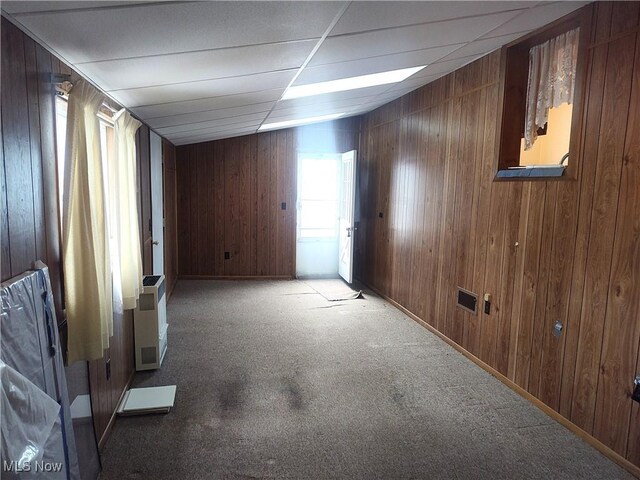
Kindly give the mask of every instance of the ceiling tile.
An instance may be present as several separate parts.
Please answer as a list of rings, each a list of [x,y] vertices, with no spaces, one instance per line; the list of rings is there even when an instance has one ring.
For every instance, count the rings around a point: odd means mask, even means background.
[[[443,61],[452,60],[461,58],[486,54],[498,49],[525,34],[522,32],[518,32],[518,33],[491,38],[473,41],[457,49],[441,59]]]
[[[223,118],[201,122],[156,128],[155,130],[160,134],[174,134],[194,132],[229,125],[252,123],[259,123],[265,118],[268,112],[259,112],[248,114]]]
[[[590,2],[578,2],[566,0],[536,7],[522,13],[504,25],[486,34],[485,38],[534,30],[547,24],[585,5]]]
[[[316,38],[322,35],[343,4],[339,2],[205,2],[168,2],[164,4],[157,3],[119,8],[75,11],[46,14],[17,15],[17,19],[63,56],[69,62],[73,63],[171,53],[293,40]]]
[[[192,100],[165,103],[151,104],[143,106],[133,107],[131,110],[138,116],[143,119],[148,119],[176,115],[194,113],[218,109],[249,106],[267,102],[272,102],[278,100],[285,89],[279,88],[276,89],[264,90],[253,92],[236,94],[232,95],[200,98]]]
[[[352,2],[345,13],[331,32],[331,35],[360,32],[369,30],[422,23],[430,23],[455,18],[480,15],[510,10],[524,9],[537,3],[533,1],[512,2],[502,1],[479,2],[475,1],[458,1],[452,2],[434,1],[428,2],[382,1],[380,2]]]
[[[399,91],[410,91],[433,81],[443,74],[431,74],[425,76],[414,78],[412,77],[404,81],[392,86],[384,95]]]
[[[377,86],[331,93],[306,97],[302,97],[293,99],[282,100],[278,102],[276,108],[283,108],[291,106],[313,105],[313,104],[334,102],[357,98],[368,97],[380,94],[388,90],[389,85],[382,85]]]
[[[418,79],[422,77],[434,77],[449,73],[473,61],[480,56],[472,56],[434,63],[428,66],[409,79],[410,80]],[[432,81],[436,78],[432,78],[427,81]]]
[[[282,122],[280,121],[296,120],[334,114],[348,114],[362,106],[357,104],[355,105],[341,107],[329,106],[306,110],[302,109],[290,111],[274,111],[266,118],[265,123]]]
[[[366,112],[418,88],[583,5],[588,2],[351,2],[157,2],[2,2],[2,8],[26,29],[159,132],[179,145],[254,133],[267,115],[271,122],[344,112],[346,117]],[[299,85],[422,65],[428,66],[401,83],[280,101],[284,91],[339,11],[346,6],[346,11],[295,83]]]
[[[81,64],[80,69],[104,90],[113,90],[164,85],[185,82],[245,75],[255,73],[290,69],[300,67],[316,44],[317,39],[300,41],[205,51],[89,63]]]
[[[266,116],[276,102],[265,102],[259,104],[228,108],[209,110],[202,112],[191,113],[153,118],[146,121],[151,128],[159,128],[178,125],[190,124],[194,123],[238,116],[247,114],[263,112]]]
[[[1,4],[2,10],[12,14],[39,12],[43,12],[90,8],[92,9],[119,6],[119,7],[142,3],[146,2],[109,1],[92,1],[90,2],[84,1],[6,1],[3,0]]]
[[[260,124],[258,122],[250,125],[237,125],[232,128],[228,128],[214,129],[192,134],[194,135],[169,135],[166,137],[179,144],[197,143],[198,142],[230,137],[248,134],[256,132]]]
[[[311,66],[337,62],[347,61],[426,48],[464,43],[476,39],[510,19],[517,13],[512,11],[484,16],[439,22],[432,24],[395,28],[379,31],[332,37],[326,39],[316,53],[309,64]]]
[[[305,68],[296,80],[293,85],[301,85],[381,72],[424,65],[434,62],[463,45],[459,45],[431,48],[389,55],[384,55],[363,59]]]
[[[272,115],[290,114],[291,113],[312,116],[313,112],[323,110],[323,111],[332,110],[336,111],[341,108],[352,107],[358,105],[362,105],[374,98],[376,98],[374,95],[369,97],[349,98],[325,102],[319,102],[311,104],[301,105],[284,105],[280,101],[276,106],[272,112]]]
[[[125,105],[131,106],[183,101],[201,98],[220,96],[280,88],[284,90],[294,76],[296,69],[278,72],[273,72],[229,78],[177,84],[173,85],[113,91],[112,95],[115,99]]]

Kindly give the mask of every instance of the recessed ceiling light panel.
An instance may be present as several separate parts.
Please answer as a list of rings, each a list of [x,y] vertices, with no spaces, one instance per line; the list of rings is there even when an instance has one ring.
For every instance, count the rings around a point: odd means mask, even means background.
[[[286,91],[282,98],[283,100],[349,90],[357,89],[400,82],[426,67],[426,65],[421,66],[389,71],[346,78],[335,80],[289,87]]]

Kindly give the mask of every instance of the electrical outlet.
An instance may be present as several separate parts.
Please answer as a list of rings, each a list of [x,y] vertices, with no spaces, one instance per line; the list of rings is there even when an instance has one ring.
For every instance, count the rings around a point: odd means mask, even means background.
[[[231,257],[230,252],[226,251],[224,253],[224,258],[225,260],[229,260]]]
[[[562,335],[563,329],[563,325],[561,321],[559,320],[557,320],[554,325],[553,335],[556,337],[560,337]]]
[[[282,202],[281,205],[281,210],[286,210],[287,206],[286,202]]]
[[[640,376],[637,376],[634,381],[634,389],[632,393],[632,400],[637,401],[635,402],[640,402]]]

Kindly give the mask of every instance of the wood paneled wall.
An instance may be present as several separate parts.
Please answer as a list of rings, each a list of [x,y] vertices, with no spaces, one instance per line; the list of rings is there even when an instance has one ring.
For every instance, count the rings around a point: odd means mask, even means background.
[[[165,246],[164,259],[167,298],[169,298],[176,284],[178,271],[177,262],[177,220],[176,209],[177,205],[176,190],[176,150],[174,145],[163,138],[162,145],[163,165],[164,199],[165,235],[164,242]]]
[[[178,271],[180,276],[272,276],[293,277],[295,272],[297,152],[331,153],[348,151],[357,148],[359,135],[359,118],[353,118],[319,125],[261,133],[228,139],[177,147],[176,174],[177,178],[178,256]],[[229,252],[230,258],[225,261],[225,252]]]
[[[361,250],[357,270],[361,279],[405,308],[625,458],[640,467],[640,405],[630,399],[634,378],[640,371],[640,40],[639,29],[639,2],[600,2],[596,3],[590,45],[586,99],[580,157],[570,160],[578,164],[578,180],[521,182],[494,182],[500,57],[497,51],[363,117],[360,171],[363,216],[357,240]],[[473,315],[454,306],[457,285],[480,295],[491,293],[492,313]],[[554,323],[559,320],[565,325],[561,337],[553,336]]]
[[[58,217],[58,199],[56,159],[53,86],[48,83],[49,73],[65,73],[65,67],[46,50],[24,34],[3,17],[1,29],[2,34],[1,51],[2,70],[1,77],[2,91],[0,163],[0,223],[1,281],[7,280],[31,268],[35,260],[42,259],[49,267],[58,318],[62,322],[62,267],[60,259],[60,235]]]
[[[65,334],[63,308],[63,289],[55,134],[55,91],[49,80],[50,73],[72,73],[71,69],[2,16],[1,34],[2,88],[2,105],[0,131],[0,274],[2,282],[29,269],[35,260],[41,259],[49,266],[56,309],[63,339]],[[103,440],[118,401],[134,371],[133,330],[132,311],[127,311],[124,316],[114,317],[114,334],[103,359],[90,362],[91,394],[97,436]],[[149,151],[148,128],[143,125],[141,135],[145,140],[138,144],[139,155],[147,160],[147,180]],[[150,215],[150,193],[148,180],[140,182],[140,199],[148,195],[147,219]],[[151,256],[145,255],[145,272],[151,268]],[[111,377],[106,379],[106,361],[111,363]]]

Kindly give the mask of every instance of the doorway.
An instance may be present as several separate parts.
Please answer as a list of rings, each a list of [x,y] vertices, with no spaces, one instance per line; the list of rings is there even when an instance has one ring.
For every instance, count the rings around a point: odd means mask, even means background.
[[[354,209],[355,197],[355,150],[342,154],[299,153],[298,158],[296,272],[297,278],[337,278],[341,275],[348,283],[352,283]]]

